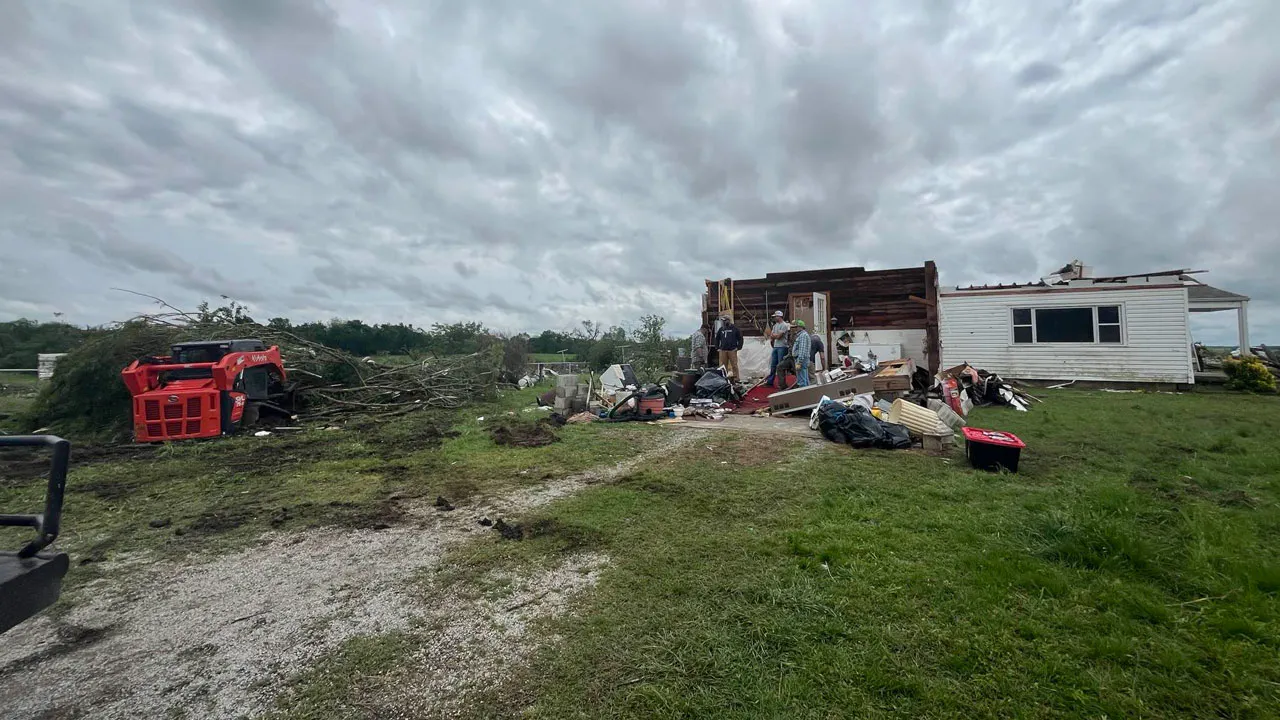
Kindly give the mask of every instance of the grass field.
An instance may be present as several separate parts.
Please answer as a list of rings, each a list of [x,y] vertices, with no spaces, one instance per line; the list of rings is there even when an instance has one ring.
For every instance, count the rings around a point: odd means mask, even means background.
[[[451,563],[423,585],[474,586],[496,570],[555,565],[569,554],[590,551],[609,557],[609,567],[571,615],[537,626],[538,643],[529,662],[511,663],[470,709],[474,717],[596,718],[703,717],[1275,717],[1280,701],[1280,405],[1276,398],[1223,394],[1125,394],[1060,390],[1028,413],[979,408],[970,422],[1016,432],[1029,444],[1018,475],[969,470],[961,456],[935,457],[914,451],[859,451],[806,439],[702,432],[696,441],[629,472],[543,507],[525,521],[551,530],[518,542],[486,534],[451,554]],[[135,459],[91,458],[73,472],[63,544],[77,560],[240,547],[265,529],[333,525],[362,527],[394,512],[394,497],[446,495],[453,499],[615,461],[663,434],[698,431],[640,425],[566,427],[556,445],[527,449],[494,446],[477,417],[517,412],[533,395],[529,390],[460,416],[412,418],[392,425],[184,445]],[[435,627],[356,638],[298,678],[280,700],[280,718],[374,718],[388,715],[380,690],[405,684],[404,661],[431,643]],[[31,483],[0,484],[0,507],[34,500]],[[72,570],[72,590],[95,576],[92,562]]]
[[[578,358],[576,354],[568,353],[564,355],[557,353],[530,353],[529,358],[530,362],[541,362],[545,363],[556,362],[575,362]]]
[[[1272,717],[1280,706],[1280,457],[1280,405],[1274,398],[1057,391],[1030,413],[979,409],[973,423],[1015,431],[1029,443],[1020,475],[979,473],[952,459],[753,438],[715,441],[559,503],[545,513],[564,533],[521,543],[490,541],[458,558],[462,578],[494,566],[541,562],[587,543],[613,557],[613,566],[575,617],[544,629],[558,640],[489,693],[476,717],[527,713],[538,718],[661,717]],[[415,638],[399,635],[358,641],[301,681],[315,702],[286,709],[285,717],[336,717],[355,700],[350,689],[397,683],[395,656],[413,652]]]
[[[38,381],[35,373],[0,373],[0,431],[16,431],[20,429],[19,425],[16,421],[17,416],[28,408],[34,399]]]
[[[571,426],[561,433],[568,441],[537,449],[496,446],[477,417],[488,416],[489,421],[510,412],[529,420],[535,415],[517,412],[529,406],[534,390],[508,394],[493,403],[452,413],[420,413],[392,421],[259,437],[244,436],[160,446],[87,447],[74,445],[60,547],[79,565],[68,577],[69,602],[76,600],[74,589],[98,577],[98,563],[146,552],[173,559],[194,552],[230,552],[246,545],[262,532],[324,526],[367,528],[398,521],[401,504],[441,495],[459,502],[477,494],[537,483],[625,455],[633,449],[638,429]],[[37,512],[42,502],[48,459],[25,452],[0,451],[0,507],[5,512]],[[16,546],[26,529],[0,529],[0,547]]]

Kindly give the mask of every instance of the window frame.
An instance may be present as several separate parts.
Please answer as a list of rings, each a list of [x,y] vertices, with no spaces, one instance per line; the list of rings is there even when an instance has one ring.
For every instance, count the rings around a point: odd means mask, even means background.
[[[1127,321],[1124,303],[1102,303],[1094,305],[1087,305],[1009,306],[1009,327],[1008,342],[1010,347],[1029,346],[1127,346]],[[1038,339],[1037,326],[1037,311],[1042,310],[1087,309],[1092,311],[1094,341],[1042,342]],[[1103,307],[1116,307],[1118,316],[1116,322],[1100,323],[1099,309]],[[1119,331],[1119,342],[1108,342],[1101,339],[1101,327],[1117,327]],[[1031,342],[1018,342],[1016,338],[1016,329],[1029,327],[1031,331]],[[1016,314],[1021,311],[1031,312],[1030,324],[1017,322]]]

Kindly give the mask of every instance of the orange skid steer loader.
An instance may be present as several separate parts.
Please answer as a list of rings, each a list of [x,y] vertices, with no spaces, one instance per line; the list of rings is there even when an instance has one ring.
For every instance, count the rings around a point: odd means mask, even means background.
[[[278,347],[268,347],[260,340],[239,339],[180,343],[172,346],[170,355],[140,358],[122,371],[122,377],[132,396],[134,433],[136,442],[155,442],[216,437],[256,424],[263,413],[270,413],[288,418],[292,416],[294,388],[286,383],[286,375]]]

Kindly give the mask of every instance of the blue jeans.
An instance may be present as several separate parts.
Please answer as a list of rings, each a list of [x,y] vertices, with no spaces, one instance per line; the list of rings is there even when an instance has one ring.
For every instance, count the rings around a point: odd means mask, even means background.
[[[797,381],[795,387],[805,387],[809,385],[809,366],[808,362],[803,364],[798,364],[796,370]]]
[[[785,347],[773,347],[770,362],[770,369],[768,377],[764,381],[764,385],[774,385],[776,370],[778,365],[786,355],[789,350]]]

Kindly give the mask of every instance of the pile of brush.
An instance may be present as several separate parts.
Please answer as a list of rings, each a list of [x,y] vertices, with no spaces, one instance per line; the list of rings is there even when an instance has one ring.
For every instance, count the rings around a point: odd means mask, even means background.
[[[41,391],[26,420],[33,427],[45,427],[75,435],[124,438],[131,430],[130,397],[120,377],[121,369],[143,356],[167,355],[173,343],[202,340],[257,339],[279,347],[290,383],[297,383],[297,411],[300,420],[330,420],[347,415],[389,417],[428,408],[454,408],[488,397],[502,380],[514,374],[505,366],[524,363],[521,339],[492,338],[478,353],[462,356],[387,359],[363,358],[254,321],[236,304],[212,310],[205,306],[189,313],[157,300],[163,307],[161,312],[141,315],[100,332],[61,359],[53,378]]]

